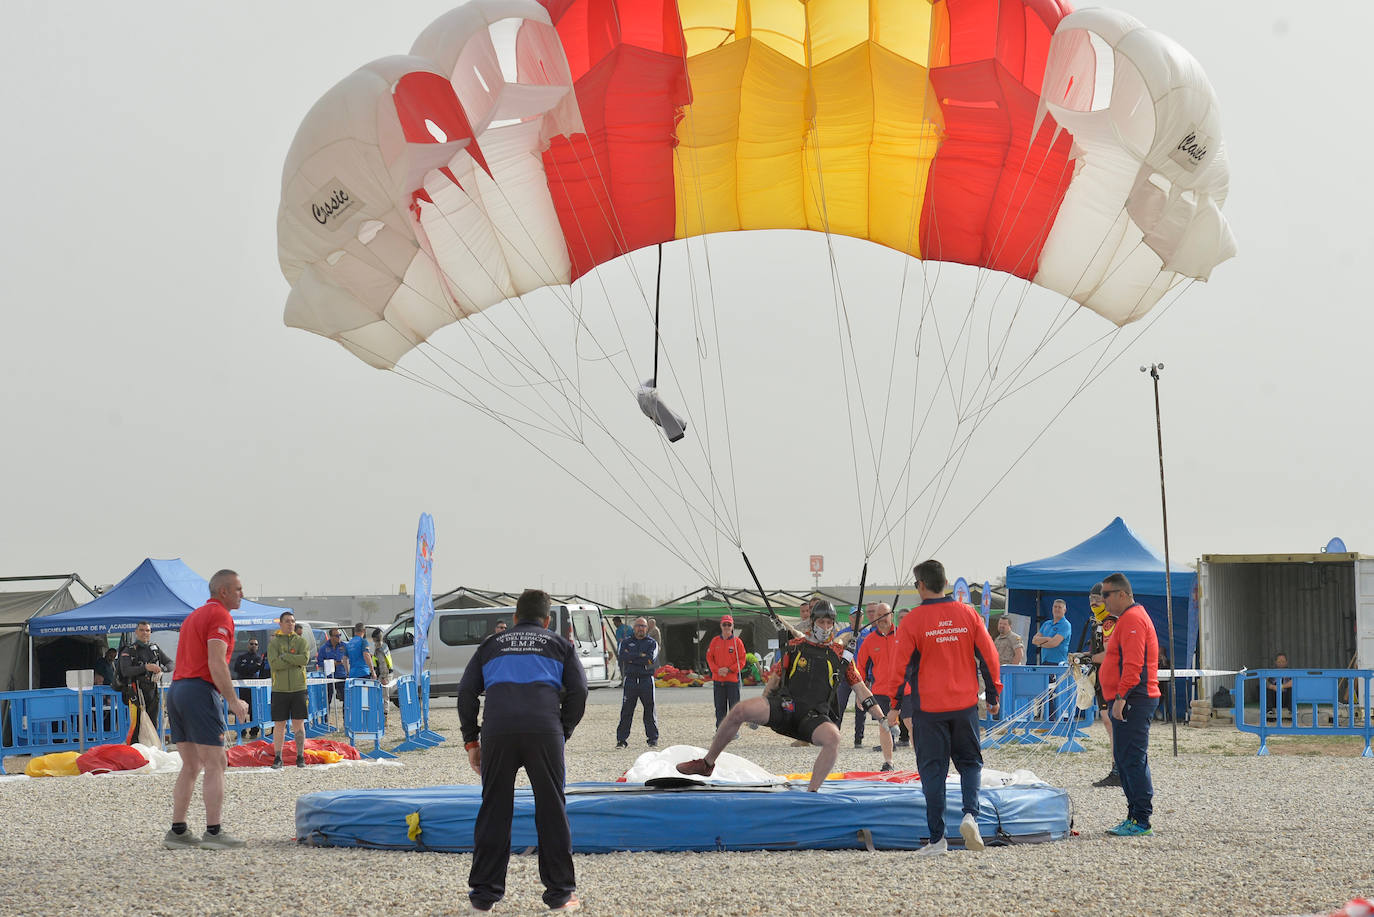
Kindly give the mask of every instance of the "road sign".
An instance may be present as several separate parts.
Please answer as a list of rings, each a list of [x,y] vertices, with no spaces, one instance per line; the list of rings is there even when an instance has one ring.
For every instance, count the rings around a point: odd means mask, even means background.
[[[810,555],[810,572],[813,574],[818,574],[823,572],[823,555]]]

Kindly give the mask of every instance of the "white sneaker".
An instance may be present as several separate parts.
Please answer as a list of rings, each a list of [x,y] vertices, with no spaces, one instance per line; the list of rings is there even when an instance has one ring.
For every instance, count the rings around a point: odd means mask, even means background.
[[[965,813],[960,825],[960,833],[965,843],[966,849],[974,851],[982,851],[986,847],[981,837],[978,822],[972,814]]]
[[[946,853],[948,849],[946,838],[941,837],[938,841],[925,845],[915,853],[919,856],[928,856],[941,855]]]

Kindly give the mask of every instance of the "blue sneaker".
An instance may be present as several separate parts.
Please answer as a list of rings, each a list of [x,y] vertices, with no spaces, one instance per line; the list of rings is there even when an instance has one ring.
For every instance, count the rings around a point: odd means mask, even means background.
[[[1153,836],[1152,828],[1147,826],[1142,827],[1134,819],[1128,819],[1126,822],[1110,830],[1108,833],[1115,836],[1128,837],[1140,837]]]
[[[1132,819],[1127,818],[1111,828],[1107,829],[1105,833],[1114,835],[1118,834],[1126,825],[1131,823]]]

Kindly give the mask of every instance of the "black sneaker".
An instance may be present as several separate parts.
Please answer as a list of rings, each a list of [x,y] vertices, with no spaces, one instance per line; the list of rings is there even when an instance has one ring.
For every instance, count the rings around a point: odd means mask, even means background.
[[[280,770],[283,766],[283,761],[281,755],[277,755],[276,754],[270,768]]]
[[[891,762],[884,762],[880,768],[880,772],[890,772],[893,770],[893,766]]]
[[[629,747],[627,741],[617,741],[615,748],[620,749]]]
[[[1119,773],[1115,769],[1103,778],[1092,783],[1093,787],[1119,787],[1122,785]]]
[[[894,743],[894,748],[905,748],[910,746],[910,743],[909,739],[897,739]]]
[[[307,765],[307,763],[304,755],[298,755],[295,765],[298,768],[305,768]]]
[[[856,740],[852,746],[856,749],[861,749],[864,747],[864,743],[860,740]]]
[[[649,748],[657,748],[659,743],[655,740],[648,740],[646,743]]]

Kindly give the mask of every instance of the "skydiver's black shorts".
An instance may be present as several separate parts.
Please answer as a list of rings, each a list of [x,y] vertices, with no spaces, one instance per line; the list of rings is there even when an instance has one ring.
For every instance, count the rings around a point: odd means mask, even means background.
[[[295,692],[282,692],[272,691],[271,696],[271,717],[274,722],[284,722],[288,720],[303,720],[308,716],[307,690]]]
[[[804,711],[796,709],[792,698],[783,695],[773,694],[768,697],[770,709],[768,727],[779,734],[803,741],[810,742],[815,731],[821,724],[835,721],[819,711]]]

